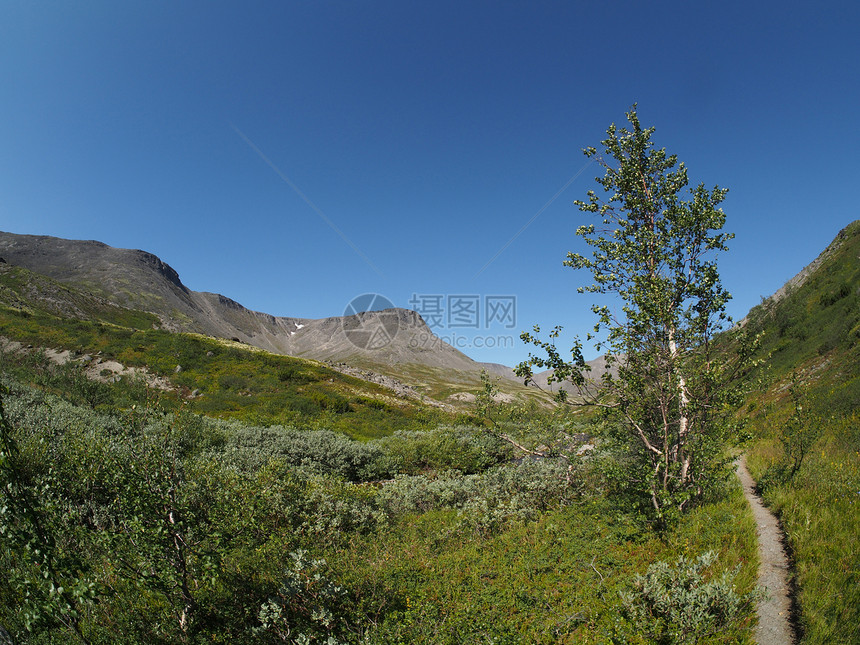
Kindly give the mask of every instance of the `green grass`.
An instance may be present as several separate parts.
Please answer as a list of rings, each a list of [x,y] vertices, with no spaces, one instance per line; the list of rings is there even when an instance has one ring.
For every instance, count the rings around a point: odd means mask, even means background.
[[[392,530],[379,535],[354,537],[350,546],[325,555],[334,570],[342,571],[343,583],[361,598],[391,600],[381,611],[374,602],[356,609],[366,612],[374,626],[368,634],[368,643],[607,643],[613,636],[620,605],[620,592],[628,589],[633,576],[659,560],[676,560],[679,555],[695,556],[711,549],[720,553],[717,567],[721,572],[739,566],[736,582],[739,593],[754,588],[758,562],[754,520],[738,486],[733,486],[727,500],[700,508],[686,516],[674,530],[660,538],[598,496],[584,504],[545,514],[539,521],[517,525],[499,535],[487,537],[461,532],[454,511],[440,511],[409,517]],[[710,643],[749,643],[754,617],[749,614]]]
[[[860,529],[860,414],[856,412],[850,415],[831,421],[794,478],[788,481],[774,480],[764,487],[764,498],[767,504],[778,513],[793,555],[804,643],[860,643],[860,551],[856,548]],[[754,478],[767,480],[769,474],[783,462],[782,445],[773,438],[763,438],[755,443],[750,452],[748,461]]]
[[[804,644],[860,642],[860,551],[856,548],[860,529],[860,263],[860,221],[847,227],[840,243],[807,282],[776,304],[765,304],[750,313],[749,325],[763,336],[761,358],[766,360],[755,387],[741,413],[749,422],[754,439],[747,455],[751,472],[763,488],[765,502],[779,515],[793,555]],[[791,477],[783,440],[796,409],[788,391],[793,375],[800,387],[804,420],[800,435],[814,431],[815,440],[797,472]]]
[[[126,366],[144,367],[150,372],[168,379],[176,389],[176,394],[161,394],[161,398],[203,414],[265,425],[278,424],[340,431],[360,440],[388,435],[398,430],[421,428],[450,419],[449,415],[398,397],[384,387],[336,372],[318,362],[273,354],[244,345],[193,334],[174,333],[155,329],[135,329],[108,322],[64,318],[41,311],[18,310],[0,306],[0,335],[37,347],[73,350],[115,360]],[[14,358],[6,357],[7,369],[13,369]],[[60,380],[56,384],[59,389],[66,389],[68,382]],[[17,367],[22,378],[25,361]]]

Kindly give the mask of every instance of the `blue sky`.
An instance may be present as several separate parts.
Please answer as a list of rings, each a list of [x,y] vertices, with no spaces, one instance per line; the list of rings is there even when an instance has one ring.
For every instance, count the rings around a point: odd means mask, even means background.
[[[525,357],[526,347],[504,340],[537,323],[583,334],[593,323],[588,297],[575,292],[589,278],[561,265],[568,251],[582,249],[574,230],[590,220],[571,203],[595,186],[596,166],[587,167],[581,148],[599,143],[611,121],[619,123],[635,101],[643,124],[656,126],[655,141],[688,165],[691,182],[728,187],[727,228],[738,236],[721,260],[722,279],[734,296],[729,310],[738,318],[810,262],[846,224],[860,217],[854,195],[859,184],[860,8],[856,3],[726,2],[349,2],[3,2],[0,10],[0,230],[98,241],[154,252],[176,269],[187,287],[220,292],[257,311],[311,318],[342,314],[353,297],[376,292],[407,308],[413,296],[442,296],[453,307],[457,296],[479,296],[478,329],[443,326],[436,330],[476,359],[514,364]],[[510,329],[497,320],[485,327],[487,296],[515,296],[517,321]]]

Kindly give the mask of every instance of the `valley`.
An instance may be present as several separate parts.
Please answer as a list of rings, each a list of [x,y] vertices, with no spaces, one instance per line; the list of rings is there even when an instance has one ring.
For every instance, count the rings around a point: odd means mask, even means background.
[[[510,643],[653,642],[674,618],[642,630],[642,581],[689,570],[701,587],[737,609],[726,623],[700,623],[696,643],[746,643],[755,638],[758,560],[755,521],[737,480],[728,475],[720,490],[659,532],[626,497],[612,465],[619,450],[602,414],[593,410],[554,405],[549,395],[443,345],[418,357],[399,344],[380,354],[357,350],[341,337],[344,320],[279,319],[242,308],[225,297],[190,293],[164,262],[148,254],[52,239],[0,235],[0,319],[5,477],[18,496],[4,509],[6,584],[0,594],[0,623],[25,642],[109,642],[119,625],[130,642],[277,642],[297,629],[314,643],[472,642],[488,634]],[[858,413],[860,386],[860,223],[855,222],[797,279],[749,313],[741,327],[759,338],[755,366],[745,374],[731,458],[742,449],[766,503],[779,515],[792,555],[800,643],[856,642],[856,536],[860,534]],[[401,331],[428,332],[415,313],[396,311]],[[87,248],[96,250],[89,268],[116,275],[97,287],[85,261]],[[597,446],[593,452],[578,452],[580,434]]]

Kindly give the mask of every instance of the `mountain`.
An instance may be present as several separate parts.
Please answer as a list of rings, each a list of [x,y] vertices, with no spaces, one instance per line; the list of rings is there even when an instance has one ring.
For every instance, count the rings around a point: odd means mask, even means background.
[[[855,221],[840,231],[824,251],[773,295],[751,310],[742,323],[761,334],[760,358],[766,359],[772,378],[783,378],[793,370],[811,369],[817,364],[834,365],[855,360],[860,352],[860,250],[860,221]],[[839,372],[828,368],[831,377],[838,378]]]
[[[277,316],[251,310],[221,294],[193,291],[183,284],[176,270],[156,256],[145,251],[115,248],[97,241],[84,241],[0,232],[0,256],[5,262],[51,278],[115,305],[151,313],[157,316],[161,327],[170,331],[198,333],[237,341],[275,353],[324,361],[378,372],[414,383],[431,396],[445,398],[458,391],[480,387],[479,373],[488,366],[475,361],[437,337],[417,312],[398,308],[318,319]],[[539,397],[539,393],[518,383],[509,368],[495,364],[491,369],[506,377],[505,388],[518,390],[525,397]]]
[[[417,362],[437,367],[470,371],[480,370],[479,365],[454,348],[436,338],[417,313],[402,309],[360,313],[350,316],[325,318],[320,320],[277,316],[250,310],[222,294],[192,291],[182,283],[177,272],[155,255],[144,251],[114,248],[97,241],[76,241],[52,237],[0,233],[0,255],[7,262],[80,288],[123,306],[157,314],[164,328],[234,339],[272,352],[332,361],[344,361],[362,357],[377,363]],[[418,338],[429,339],[420,344]]]
[[[550,386],[547,379],[555,372],[552,370],[548,370],[534,374],[531,380],[537,387],[543,390],[555,392],[559,390],[564,390],[570,394],[575,395],[579,393],[578,388],[568,381],[560,383],[554,383]],[[592,369],[586,375],[588,382],[599,384],[603,376],[608,370],[606,356],[600,356],[597,358],[585,363]]]

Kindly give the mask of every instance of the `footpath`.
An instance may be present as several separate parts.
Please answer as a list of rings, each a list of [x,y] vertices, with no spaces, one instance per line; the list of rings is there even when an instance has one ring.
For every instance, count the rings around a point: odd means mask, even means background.
[[[760,561],[758,584],[766,590],[766,596],[760,602],[758,608],[759,623],[756,629],[755,638],[758,645],[791,645],[797,642],[791,622],[791,606],[789,577],[790,567],[784,544],[785,537],[777,519],[772,512],[765,507],[756,491],[755,483],[748,471],[744,456],[737,462],[737,472],[743,486],[744,494],[752,509],[757,526]]]

